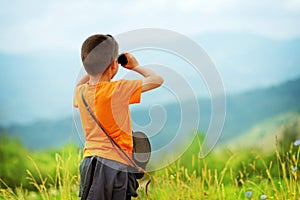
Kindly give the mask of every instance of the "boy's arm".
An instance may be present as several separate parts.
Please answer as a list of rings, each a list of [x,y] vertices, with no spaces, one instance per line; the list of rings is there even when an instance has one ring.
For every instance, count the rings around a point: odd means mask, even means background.
[[[163,81],[164,81],[162,77],[157,73],[152,70],[139,65],[138,61],[136,60],[134,56],[128,53],[125,53],[128,62],[124,67],[128,69],[132,70],[140,74],[144,77],[142,84],[142,92],[145,92],[156,88],[162,85]]]
[[[78,105],[76,97],[76,93],[78,89],[77,87],[80,85],[84,84],[88,82],[90,78],[89,75],[84,75],[83,78],[81,78],[77,84],[74,92],[73,105],[75,108],[78,108]]]
[[[145,92],[156,88],[162,85],[163,81],[164,81],[162,77],[157,73],[149,69],[142,66],[137,66],[133,68],[132,69],[132,70],[140,74],[145,78],[143,79],[142,80],[142,92]]]
[[[88,74],[84,76],[83,77],[79,82],[78,82],[76,86],[78,86],[84,84],[88,82],[90,78]]]

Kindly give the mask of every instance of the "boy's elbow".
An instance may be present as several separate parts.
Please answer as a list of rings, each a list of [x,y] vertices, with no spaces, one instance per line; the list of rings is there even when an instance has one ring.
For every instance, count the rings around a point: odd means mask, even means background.
[[[156,80],[157,78],[156,83],[159,85],[157,86],[161,86],[164,82],[164,80],[162,76],[158,75],[157,74]]]
[[[143,80],[142,92],[145,92],[159,87],[163,84],[164,80],[160,75],[155,75],[150,77],[149,77]]]

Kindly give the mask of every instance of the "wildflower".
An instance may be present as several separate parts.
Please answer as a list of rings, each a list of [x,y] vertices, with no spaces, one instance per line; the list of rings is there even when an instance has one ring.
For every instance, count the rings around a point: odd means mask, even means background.
[[[294,142],[294,146],[299,146],[300,144],[300,140],[299,139]]]
[[[247,191],[245,194],[245,195],[247,198],[251,198],[252,196],[252,191]]]
[[[261,196],[260,194],[260,199],[262,200],[267,199],[267,195],[263,194]]]
[[[297,166],[293,166],[295,167],[292,167],[292,171],[295,172],[297,171]]]

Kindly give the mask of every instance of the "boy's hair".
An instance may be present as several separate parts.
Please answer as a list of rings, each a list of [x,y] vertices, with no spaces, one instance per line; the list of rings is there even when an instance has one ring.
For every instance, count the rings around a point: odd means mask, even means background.
[[[104,72],[110,65],[118,55],[118,44],[114,38],[110,35],[97,34],[89,37],[85,40],[82,46],[81,51],[81,57],[84,67],[86,71],[89,75],[96,75]]]

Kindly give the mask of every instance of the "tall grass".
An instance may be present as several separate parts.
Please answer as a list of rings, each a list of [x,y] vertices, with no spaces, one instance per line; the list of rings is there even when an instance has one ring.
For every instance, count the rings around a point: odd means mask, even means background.
[[[28,156],[29,161],[30,159],[31,166],[33,166],[33,170],[26,169],[27,178],[28,183],[33,186],[34,190],[32,191],[22,188],[22,186],[16,188],[12,188],[6,184],[3,180],[0,179],[4,187],[0,189],[0,199],[28,199],[32,200],[36,199],[47,200],[58,199],[64,200],[77,199],[78,193],[78,186],[79,178],[78,165],[81,159],[81,154],[79,151],[78,156],[74,155],[74,151],[67,147],[60,153],[55,153],[55,166],[53,170],[55,175],[48,174],[44,174],[40,169],[38,165],[32,157]],[[47,164],[51,166],[51,162]]]
[[[275,199],[282,200],[293,199],[297,200],[300,199],[300,179],[299,166],[300,146],[290,144],[288,149],[283,151],[277,146],[276,151],[268,155],[263,154],[258,150],[245,150],[237,152],[232,152],[228,150],[224,150],[219,153],[212,154],[203,159],[198,159],[199,145],[197,139],[186,153],[179,159],[168,167],[152,173],[152,182],[149,187],[148,196],[145,192],[145,187],[146,180],[140,180],[139,196],[137,199],[173,200],[186,199],[210,199],[214,200],[221,199]],[[81,160],[81,153],[71,151],[66,148],[62,152],[53,154],[53,173],[45,174],[44,170],[45,164],[39,160],[40,156],[27,157],[31,164],[31,169],[26,169],[27,177],[27,181],[33,186],[33,190],[28,189],[21,186],[13,188],[0,179],[3,185],[0,190],[0,199],[40,199],[44,200],[61,199],[78,199],[78,166]],[[51,163],[45,163],[51,166]]]
[[[168,167],[157,172],[153,173],[152,184],[149,189],[149,196],[145,194],[144,190],[140,189],[140,199],[159,199],[164,200],[173,199],[243,199],[272,199],[283,200],[291,199],[300,200],[300,184],[299,180],[300,176],[299,169],[295,166],[299,166],[299,159],[300,147],[291,144],[289,150],[283,153],[277,148],[275,154],[267,156],[256,150],[246,150],[236,153],[228,152],[227,156],[223,154],[211,155],[204,159],[195,161],[196,153],[183,155],[184,156]],[[220,166],[220,161],[223,161],[223,165]],[[191,162],[186,162],[188,160]]]

